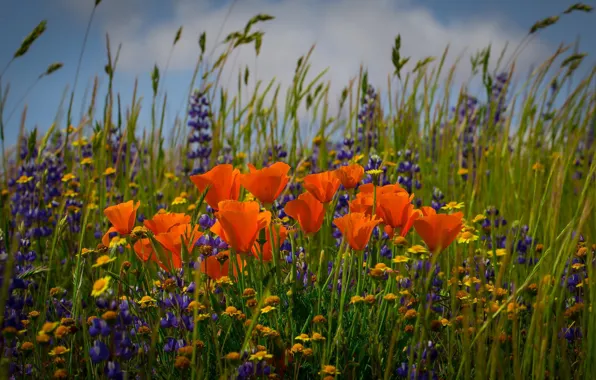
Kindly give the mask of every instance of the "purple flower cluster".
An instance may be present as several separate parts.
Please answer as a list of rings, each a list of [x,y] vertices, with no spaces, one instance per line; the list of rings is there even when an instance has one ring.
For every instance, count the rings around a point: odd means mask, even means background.
[[[188,151],[187,155],[188,159],[193,160],[190,175],[205,173],[209,168],[209,161],[212,149],[211,123],[210,106],[206,94],[197,91],[191,96],[188,113],[189,119],[187,124],[190,129],[188,140]]]

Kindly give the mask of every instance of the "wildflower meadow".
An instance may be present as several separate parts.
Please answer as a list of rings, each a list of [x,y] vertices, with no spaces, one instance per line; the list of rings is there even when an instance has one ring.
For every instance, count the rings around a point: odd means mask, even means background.
[[[234,96],[222,86],[221,73],[238,46],[253,46],[257,54],[267,38],[258,25],[275,21],[272,15],[256,14],[243,29],[226,36],[223,53],[207,61],[206,34],[198,36],[199,61],[188,94],[188,107],[172,126],[163,120],[167,101],[159,92],[166,71],[156,65],[151,75],[153,99],[122,99],[112,88],[119,56],[107,39],[106,93],[90,92],[82,120],[75,120],[70,107],[65,118],[40,132],[22,124],[17,142],[5,140],[5,71],[26,57],[49,25],[43,20],[24,40],[0,76],[0,124],[3,150],[0,205],[0,378],[23,379],[589,379],[596,371],[596,280],[595,154],[596,108],[596,66],[588,67],[586,54],[564,45],[520,81],[514,82],[516,52],[545,28],[556,28],[559,18],[593,17],[591,6],[579,3],[530,27],[526,39],[493,69],[488,58],[502,53],[487,48],[460,62],[481,85],[475,94],[451,81],[452,68],[443,65],[449,49],[415,63],[402,53],[400,36],[386,49],[394,67],[386,83],[371,83],[365,67],[356,73],[332,108],[328,82],[309,69],[312,50],[297,59],[288,93],[280,92],[276,80],[249,88],[249,69],[239,71]],[[139,124],[140,112],[151,113],[151,125]],[[53,63],[40,78],[62,69],[62,63]],[[184,30],[172,37],[174,47]]]

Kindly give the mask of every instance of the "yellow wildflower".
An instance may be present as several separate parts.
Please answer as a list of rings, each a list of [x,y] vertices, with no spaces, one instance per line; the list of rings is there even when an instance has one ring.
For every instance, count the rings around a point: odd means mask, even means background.
[[[16,182],[19,184],[24,184],[29,182],[33,180],[35,178],[32,176],[28,176],[22,175]]]
[[[474,241],[478,240],[478,236],[469,231],[464,231],[466,232],[461,233],[458,239],[458,243],[463,244],[467,244]]]
[[[261,309],[261,313],[265,314],[270,312],[274,310],[276,310],[276,308],[272,306],[267,306]]]
[[[91,295],[95,297],[99,296],[107,291],[109,287],[109,285],[111,278],[108,276],[101,278],[96,281],[95,282],[92,289]]]
[[[472,220],[472,222],[477,223],[477,222],[481,222],[486,219],[486,216],[482,214],[479,214],[475,216]]]
[[[464,207],[464,203],[462,202],[451,201],[444,206],[441,209],[448,210],[460,209]]]
[[[112,167],[108,167],[103,173],[104,176],[109,176],[116,173],[116,170]]]
[[[295,336],[295,340],[302,341],[302,342],[306,342],[310,341],[310,336],[309,338],[308,334],[303,333],[296,337]]]
[[[70,351],[70,350],[63,346],[56,346],[56,347],[52,349],[49,353],[50,356],[59,356],[64,354]]]
[[[267,359],[271,359],[273,357],[272,355],[267,353],[267,351],[259,351],[254,354],[250,356],[249,360],[254,361],[262,361]]]
[[[62,177],[61,181],[65,183],[70,181],[76,178],[76,176],[72,173],[68,173]]]
[[[410,253],[416,254],[420,254],[427,253],[428,251],[424,246],[418,245],[413,245],[412,247],[408,248],[407,252]]]
[[[111,258],[107,255],[102,255],[96,259],[96,263],[91,267],[100,267],[108,264],[116,260],[116,258]]]

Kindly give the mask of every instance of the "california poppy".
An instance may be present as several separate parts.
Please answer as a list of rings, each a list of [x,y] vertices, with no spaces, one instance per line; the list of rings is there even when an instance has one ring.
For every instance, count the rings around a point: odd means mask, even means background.
[[[253,255],[258,259],[262,257],[263,261],[268,262],[272,261],[273,257],[272,253],[271,234],[273,235],[273,240],[277,248],[280,244],[284,242],[287,236],[287,229],[283,225],[279,225],[270,230],[270,226],[265,227],[265,237],[266,241],[263,245],[261,253],[260,245],[256,244],[253,247]]]
[[[144,226],[155,234],[158,234],[168,232],[170,228],[180,224],[187,224],[191,222],[191,217],[183,213],[157,213],[152,219],[144,221]]]
[[[163,269],[167,271],[168,269],[159,259],[156,253],[153,248],[152,241],[148,238],[143,238],[145,239],[140,239],[136,241],[133,247],[134,251],[136,255],[140,260],[144,262],[151,261],[156,263]]]
[[[395,193],[408,192],[403,188],[398,184],[390,184],[383,186],[376,186],[376,191],[377,197],[381,194],[391,193]],[[375,187],[373,183],[367,183],[369,184],[364,184],[359,187],[358,190],[359,191],[358,195],[363,196],[366,194],[371,194],[369,195],[374,196],[373,190]]]
[[[416,231],[426,244],[431,252],[437,253],[447,248],[455,239],[461,231],[463,213],[458,212],[453,214],[437,214],[424,216],[414,221],[413,225]]]
[[[270,205],[279,197],[289,181],[289,177],[287,174],[291,168],[288,164],[281,162],[277,162],[268,167],[259,170],[249,163],[249,173],[242,175],[241,180],[241,184],[257,199],[263,204]]]
[[[214,280],[218,280],[225,276],[229,276],[229,271],[231,263],[229,256],[229,251],[222,251],[216,255],[208,256],[201,262],[200,267],[200,271],[205,274],[209,277]],[[244,265],[244,261],[240,255],[236,255],[238,267],[242,269]],[[238,271],[236,265],[232,265],[232,272],[236,278]]]
[[[372,196],[367,194],[363,196],[358,196],[354,199],[349,202],[349,211],[352,213],[363,213],[368,216],[372,216],[373,205],[374,201]]]
[[[322,203],[318,200],[309,192],[299,195],[297,199],[290,201],[285,205],[284,210],[287,215],[298,221],[303,232],[308,235],[316,233],[321,227],[324,220],[325,211]]]
[[[364,175],[364,169],[361,165],[357,164],[350,164],[352,165],[343,166],[339,168],[335,171],[335,174],[338,178],[345,189],[351,189],[355,188],[362,179]]]
[[[205,197],[207,204],[216,210],[220,201],[227,200],[237,200],[240,192],[240,171],[236,169],[230,164],[220,164],[204,174],[196,175],[189,177],[195,186],[202,192],[209,188]]]
[[[267,211],[261,213],[258,202],[251,201],[247,202],[231,201],[223,201],[219,203],[219,211],[215,213],[217,221],[211,228],[211,231],[219,236],[238,253],[251,253],[260,230],[270,223],[271,219],[271,213]]]
[[[102,239],[102,244],[108,247],[110,240],[110,234],[116,232],[121,235],[128,235],[133,230],[135,223],[137,210],[140,206],[140,202],[134,203],[131,199],[131,201],[108,207],[104,210],[104,214],[108,219],[112,225],[112,226],[107,232]]]
[[[434,208],[427,206],[423,206],[419,209],[423,217],[424,216],[436,215],[436,211]]]
[[[375,217],[370,217],[362,213],[350,213],[341,217],[334,219],[334,223],[338,228],[352,249],[359,251],[363,251],[368,243],[370,239],[373,230],[381,221]]]
[[[379,195],[377,200],[376,213],[377,216],[382,219],[385,225],[385,232],[392,237],[395,229],[400,227],[400,235],[405,236],[411,227],[414,221],[420,215],[418,211],[415,211],[410,198],[405,192],[400,192],[398,193],[387,193]]]
[[[338,189],[341,182],[340,180],[333,171],[327,171],[319,173],[307,175],[303,180],[304,188],[322,203],[329,203],[333,198]]]
[[[162,233],[155,235],[155,239],[168,251],[172,254],[172,264],[175,269],[180,269],[182,264],[182,243],[184,242],[188,251],[191,251],[197,241],[203,234],[199,231],[199,226],[195,225],[192,229],[190,224],[182,224],[170,228],[168,232]]]

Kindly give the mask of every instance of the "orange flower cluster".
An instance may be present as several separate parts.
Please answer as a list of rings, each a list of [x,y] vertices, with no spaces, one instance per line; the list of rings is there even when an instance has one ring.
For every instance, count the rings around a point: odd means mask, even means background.
[[[281,195],[289,181],[290,166],[282,162],[278,162],[260,170],[249,164],[249,173],[242,174],[230,164],[222,164],[203,174],[189,177],[199,190],[205,193],[205,201],[215,210],[216,222],[210,229],[230,246],[237,255],[238,262],[232,265],[234,274],[245,265],[245,257],[250,256],[266,262],[273,260],[273,250],[286,240],[288,231],[282,224],[273,223],[270,211],[262,211],[259,203],[255,201],[238,201],[241,186],[250,192],[263,206],[268,207]],[[350,213],[333,220],[351,248],[358,251],[364,250],[375,227],[381,223],[386,233],[391,236],[397,233],[403,238],[413,226],[431,252],[437,253],[448,247],[460,232],[462,225],[462,213],[438,214],[432,208],[426,207],[416,210],[411,202],[414,196],[396,184],[379,187],[369,184],[364,184],[349,205]],[[356,163],[336,170],[307,175],[303,181],[305,192],[285,205],[284,212],[297,221],[304,235],[312,235],[318,232],[323,224],[327,206],[334,198],[341,184],[345,189],[355,189],[364,175],[364,168]],[[141,237],[134,245],[135,254],[143,261],[155,261],[162,269],[182,268],[184,247],[189,253],[202,235],[197,225],[192,226],[190,216],[177,213],[161,213],[144,222],[145,228],[152,232],[154,238],[171,256],[159,258],[154,249],[154,244],[150,237]],[[106,208],[104,213],[112,225],[103,239],[105,245],[109,245],[109,234],[115,232],[125,236],[132,233],[139,203],[129,202]],[[229,274],[229,251],[205,258],[200,270],[215,280]]]

